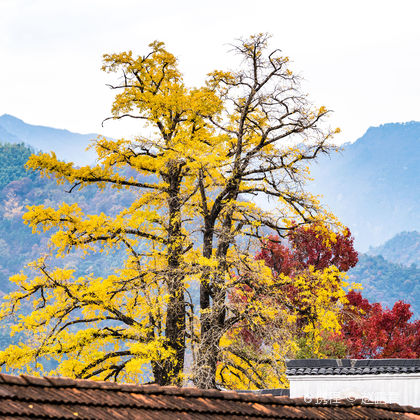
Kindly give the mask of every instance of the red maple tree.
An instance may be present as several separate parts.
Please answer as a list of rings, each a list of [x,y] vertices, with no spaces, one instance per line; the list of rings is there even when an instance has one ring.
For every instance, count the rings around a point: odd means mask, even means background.
[[[392,309],[385,308],[379,303],[370,303],[360,292],[350,291],[347,295],[348,303],[342,308],[342,331],[338,334],[334,334],[324,337],[324,353],[330,357],[369,358],[420,358],[420,320],[409,322],[413,314],[410,309],[410,304],[399,301],[395,303]],[[342,234],[337,234],[336,241],[329,241],[316,226],[306,228],[297,228],[288,235],[288,244],[283,243],[278,237],[269,237],[263,244],[261,250],[255,258],[264,260],[267,266],[271,268],[275,275],[283,274],[292,276],[306,269],[311,265],[318,271],[334,264],[340,271],[347,271],[358,263],[358,256],[353,245],[353,240],[349,228]],[[299,306],[299,297],[291,286],[287,291],[290,300],[294,305]]]
[[[346,271],[357,264],[358,256],[353,245],[353,239],[348,228],[341,234],[336,234],[335,241],[331,240],[330,233],[319,226],[315,225],[307,227],[298,227],[289,233],[285,242],[275,235],[262,242],[261,251],[256,255],[256,259],[263,260],[267,266],[271,268],[275,277],[284,274],[291,279],[312,267],[316,270],[322,270],[334,264],[340,271]],[[293,281],[281,280],[277,289],[277,298],[278,304],[289,308],[298,314],[296,327],[298,331],[303,331],[305,325],[313,320],[314,314],[300,294]],[[241,300],[249,299],[252,294],[253,288],[258,288],[257,284],[253,285],[245,281],[240,287],[246,294],[238,294],[233,291],[230,296],[232,302],[240,305]],[[246,343],[258,347],[262,341],[257,332],[244,326],[241,330],[241,335]],[[319,291],[317,282],[308,283],[309,293],[315,296]]]
[[[398,300],[391,309],[385,308],[379,303],[370,303],[367,299],[363,298],[361,292],[350,291],[347,295],[349,302],[343,309],[343,316],[342,329],[340,333],[330,337],[330,341],[339,341],[345,344],[347,351],[347,357],[359,359],[364,358],[420,358],[420,320],[410,321],[413,314],[410,309],[410,304]]]
[[[333,265],[343,272],[356,265],[358,261],[358,255],[353,246],[353,238],[349,229],[347,229],[341,234],[337,234],[334,241],[331,240],[327,231],[319,229],[317,225],[313,225],[308,227],[299,227],[289,233],[287,240],[287,244],[281,242],[280,238],[271,236],[263,243],[261,251],[256,255],[256,259],[260,259],[264,260],[266,265],[272,269],[274,275],[277,276],[281,273],[291,277],[306,270],[311,266],[316,270],[322,270]],[[290,303],[302,316],[298,321],[299,328],[303,327],[309,315],[308,310],[305,306],[301,308],[302,304],[298,290],[291,284],[284,284],[281,296],[287,295],[287,299]],[[313,294],[317,293],[316,284],[308,284],[309,288]]]

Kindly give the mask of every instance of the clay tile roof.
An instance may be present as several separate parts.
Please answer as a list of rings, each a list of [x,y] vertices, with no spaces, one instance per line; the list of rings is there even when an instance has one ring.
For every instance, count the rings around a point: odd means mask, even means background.
[[[420,410],[412,407],[404,407],[394,404],[369,404],[360,400],[351,402],[342,400],[338,403],[327,403],[305,402],[303,398],[291,399],[287,397],[247,393],[228,392],[213,390],[200,390],[192,388],[161,387],[153,385],[135,385],[60,378],[43,378],[24,375],[18,377],[0,373],[0,419],[114,419],[118,420],[145,419],[171,420],[176,419],[211,419],[279,419],[283,418],[306,419],[359,419],[363,418],[400,419],[420,419]]]
[[[319,375],[366,375],[389,374],[420,374],[420,359],[297,359],[295,360],[288,360],[286,373],[288,376]]]

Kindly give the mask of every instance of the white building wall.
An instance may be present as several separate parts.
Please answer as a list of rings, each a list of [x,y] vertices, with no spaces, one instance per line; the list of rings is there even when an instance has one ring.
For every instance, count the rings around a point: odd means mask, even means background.
[[[393,374],[369,375],[320,375],[288,376],[290,383],[290,398],[303,397],[308,400],[328,400],[358,398],[379,402],[392,403],[397,403],[401,405],[409,405],[415,407],[420,407],[420,375],[416,374],[407,374],[405,375]]]

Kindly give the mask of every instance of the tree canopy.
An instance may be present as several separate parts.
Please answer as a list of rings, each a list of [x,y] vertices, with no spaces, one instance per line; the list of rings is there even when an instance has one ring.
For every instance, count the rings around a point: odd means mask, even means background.
[[[360,292],[350,291],[347,295],[348,302],[344,306],[342,312],[342,326],[341,331],[326,338],[330,343],[328,350],[330,357],[335,357],[334,349],[340,344],[345,357],[358,359],[367,358],[379,359],[384,358],[420,358],[420,320],[411,320],[413,314],[409,304],[402,301],[396,301],[391,309],[382,307],[381,303],[370,303]]]
[[[337,336],[341,327],[341,317],[337,316],[348,303],[345,288],[349,285],[346,281],[346,271],[357,263],[358,257],[353,245],[353,239],[348,229],[334,235],[319,224],[314,223],[291,230],[283,240],[277,236],[272,236],[262,241],[261,248],[255,258],[262,261],[270,268],[275,281],[275,291],[269,291],[262,299],[272,307],[280,308],[281,318],[267,323],[264,328],[244,323],[236,336],[236,345],[240,354],[246,354],[267,369],[268,355],[272,353],[269,343],[272,336],[271,345],[277,345],[281,342],[276,335],[284,336],[285,323],[284,318],[291,320],[287,325],[288,338],[294,343],[288,353],[288,358],[315,357],[327,357],[325,345],[325,336]],[[232,294],[232,302],[239,305],[251,298],[260,285],[258,281],[252,283],[248,282]],[[272,360],[271,364],[275,367],[279,363]]]
[[[237,42],[233,49],[242,61],[235,71],[213,71],[202,88],[185,87],[175,56],[166,50],[163,43],[153,42],[147,55],[135,57],[131,51],[104,55],[103,70],[120,75],[117,83],[110,85],[116,92],[111,119],[132,118],[138,120],[142,134],[132,139],[111,140],[100,136],[91,143],[98,156],[97,165],[81,167],[59,161],[53,153],[32,155],[26,166],[55,179],[73,194],[90,185],[131,190],[134,197],[133,202],[117,214],[85,214],[77,204],[62,204],[57,208],[30,205],[23,219],[35,232],[50,231],[49,254],[29,264],[29,270],[12,277],[19,289],[7,295],[1,316],[17,315],[14,330],[29,334],[29,340],[0,352],[0,362],[8,367],[36,372],[50,359],[57,361],[56,373],[72,377],[132,381],[151,380],[161,385],[180,384],[189,378],[200,388],[280,386],[284,379],[284,367],[281,362],[294,340],[286,332],[297,319],[272,297],[286,282],[305,295],[315,277],[320,286],[319,300],[308,300],[308,307],[314,304],[322,322],[310,324],[315,338],[318,329],[336,329],[337,300],[344,302],[344,278],[335,266],[319,270],[309,267],[310,276],[275,276],[263,261],[253,257],[257,245],[270,232],[283,238],[301,226],[315,225],[328,247],[337,242],[335,230],[343,231],[336,218],[321,207],[318,199],[304,190],[309,174],[306,162],[337,149],[332,143],[332,136],[340,130],[328,128],[323,121],[329,111],[323,106],[315,108],[301,91],[300,80],[289,68],[289,59],[278,50],[269,51],[267,35],[261,34]],[[81,276],[59,262],[77,251],[86,253],[111,252],[115,249],[125,249],[125,263],[110,276],[87,272]],[[266,326],[278,323],[277,335],[263,338],[271,350],[271,356],[253,369],[254,357],[238,353],[234,336],[243,326],[268,332]],[[239,304],[227,296],[233,292],[247,295],[249,285],[256,285],[251,294]],[[261,199],[270,199],[275,205],[275,210],[267,210],[257,204]],[[199,288],[199,303],[191,294]],[[192,361],[186,366],[186,355],[191,355]]]
[[[329,304],[338,304],[339,315],[337,319],[340,327],[336,332],[321,327],[314,330],[320,333],[318,347],[314,344],[303,327],[295,332],[296,342],[299,347],[294,357],[319,357],[320,354],[327,357],[360,359],[367,358],[418,358],[420,354],[420,320],[410,321],[413,315],[409,304],[400,300],[394,303],[391,309],[385,308],[379,303],[370,303],[359,291],[351,290],[346,293],[345,299],[337,301],[330,299]],[[353,239],[349,230],[345,229],[343,233],[335,234],[335,241],[327,245],[328,238],[319,233],[315,223],[290,232],[287,244],[282,243],[279,238],[272,237],[264,241],[261,249],[255,258],[262,259],[271,268],[275,276],[286,274],[290,277],[300,275],[311,267],[316,271],[328,269],[334,264],[342,273],[357,265],[358,256],[353,246]],[[307,305],[308,295],[291,285],[285,283],[283,289],[275,295],[278,305],[289,305],[297,316],[297,325],[303,326],[309,322],[317,322],[320,315],[313,311],[319,308],[324,309],[329,305],[325,301],[321,306],[314,303]],[[333,289],[333,282],[321,285],[321,291],[315,280],[306,291],[315,300],[321,292],[329,291],[333,297],[337,291]],[[262,345],[261,335],[245,329],[242,333],[248,343],[257,348]]]

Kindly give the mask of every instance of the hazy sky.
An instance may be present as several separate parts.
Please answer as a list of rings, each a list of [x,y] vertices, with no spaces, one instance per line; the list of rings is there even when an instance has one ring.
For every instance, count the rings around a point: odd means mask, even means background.
[[[114,81],[115,75],[108,75],[100,71],[102,54],[130,49],[139,54],[147,52],[147,44],[156,39],[164,41],[170,51],[178,57],[187,82],[192,85],[200,85],[208,72],[216,68],[230,68],[229,44],[236,39],[258,32],[269,32],[273,35],[272,46],[281,48],[293,61],[292,68],[306,79],[305,88],[316,105],[324,105],[335,111],[330,120],[331,125],[342,127],[341,141],[352,141],[361,136],[369,126],[389,122],[420,120],[420,0],[313,1],[267,0],[157,1],[103,0],[0,0],[0,114],[9,113],[29,123],[64,128],[81,133],[98,132],[115,137],[135,133],[135,126],[113,121],[101,129],[101,121],[109,115],[113,94],[104,84]]]

